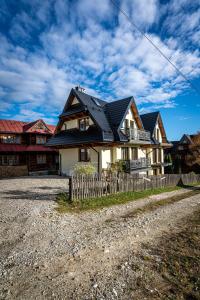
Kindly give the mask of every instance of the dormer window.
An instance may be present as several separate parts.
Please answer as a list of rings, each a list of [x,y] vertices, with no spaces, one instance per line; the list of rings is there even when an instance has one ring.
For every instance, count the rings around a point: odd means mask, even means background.
[[[86,131],[88,129],[89,125],[89,118],[81,118],[83,119],[79,119],[79,130],[82,131]]]
[[[47,140],[46,141],[46,136],[44,136],[40,135],[41,136],[37,135],[39,136],[36,136],[36,144],[45,144]]]

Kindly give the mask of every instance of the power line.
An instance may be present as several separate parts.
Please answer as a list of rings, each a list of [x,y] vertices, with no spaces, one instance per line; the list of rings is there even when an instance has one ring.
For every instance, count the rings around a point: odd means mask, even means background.
[[[176,65],[172,62],[171,61],[155,43],[151,40],[149,36],[142,31],[131,19],[128,15],[114,0],[110,0],[115,7],[124,15],[131,25],[135,27],[140,33],[140,34],[144,36],[158,52],[171,64],[178,74],[182,76],[186,82],[188,82],[193,89],[200,95],[200,90],[187,78],[185,74],[180,71]]]

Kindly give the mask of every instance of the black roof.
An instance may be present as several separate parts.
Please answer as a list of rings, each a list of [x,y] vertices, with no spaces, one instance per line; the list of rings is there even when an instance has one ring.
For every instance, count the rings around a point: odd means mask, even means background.
[[[140,115],[140,117],[142,121],[145,131],[146,130],[150,131],[152,137],[158,118],[159,114],[158,110],[157,112],[148,113]]]
[[[104,111],[104,108],[103,108],[106,103],[106,102],[102,100],[84,93],[83,92],[72,89],[72,91],[73,93],[82,104],[87,107],[87,109],[91,116],[93,120],[105,134],[110,141],[113,141],[114,139],[113,133],[107,118]]]
[[[69,145],[78,144],[93,142],[113,142],[111,141],[128,142],[128,137],[124,135],[122,131],[120,130],[120,126],[125,117],[126,113],[132,103],[137,109],[133,96],[111,102],[107,102],[103,100],[97,98],[75,89],[72,89],[69,96],[62,113],[60,116],[60,123],[63,116],[67,116],[77,112],[86,111],[90,116],[96,126],[90,126],[88,130],[84,132],[74,129],[72,130],[62,131],[56,134],[48,141],[47,146]],[[146,130],[150,131],[152,136],[158,118],[159,112],[154,112],[138,116],[141,120],[141,126]],[[80,104],[73,106],[75,107],[70,106],[70,99],[73,99],[74,95],[77,98]],[[153,143],[157,143],[154,140]]]
[[[47,143],[46,145],[49,146],[69,145],[77,144],[81,145],[82,144],[97,142],[104,142],[103,138],[102,133],[96,126],[90,126],[88,130],[86,131],[80,131],[77,129],[73,129],[65,131],[62,131],[53,136]]]
[[[121,123],[124,116],[131,101],[132,101],[133,97],[129,97],[127,98],[115,101],[108,103],[104,106],[105,112],[109,121],[111,126],[113,127],[117,127],[118,128]]]

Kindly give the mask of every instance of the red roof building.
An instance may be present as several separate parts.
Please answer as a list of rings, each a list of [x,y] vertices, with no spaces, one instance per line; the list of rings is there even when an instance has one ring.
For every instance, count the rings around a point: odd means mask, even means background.
[[[14,170],[12,166],[16,166],[15,170],[20,166],[25,166],[27,169],[27,173],[38,172],[45,172],[54,171],[58,170],[58,151],[49,147],[45,146],[45,145],[49,138],[53,135],[55,130],[55,126],[47,124],[41,119],[31,122],[25,122],[13,120],[0,120],[0,177],[2,177],[2,174],[6,174],[5,170],[10,168]]]

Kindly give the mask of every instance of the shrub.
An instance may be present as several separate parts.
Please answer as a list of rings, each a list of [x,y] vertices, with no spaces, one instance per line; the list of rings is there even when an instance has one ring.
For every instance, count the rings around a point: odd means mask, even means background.
[[[74,169],[74,173],[77,175],[93,175],[96,171],[95,167],[91,164],[78,164],[76,165],[75,165]]]
[[[110,167],[108,170],[109,172],[114,173],[125,172],[126,168],[125,162],[123,160],[119,160],[119,161],[114,162],[116,163],[112,163],[111,162]]]

